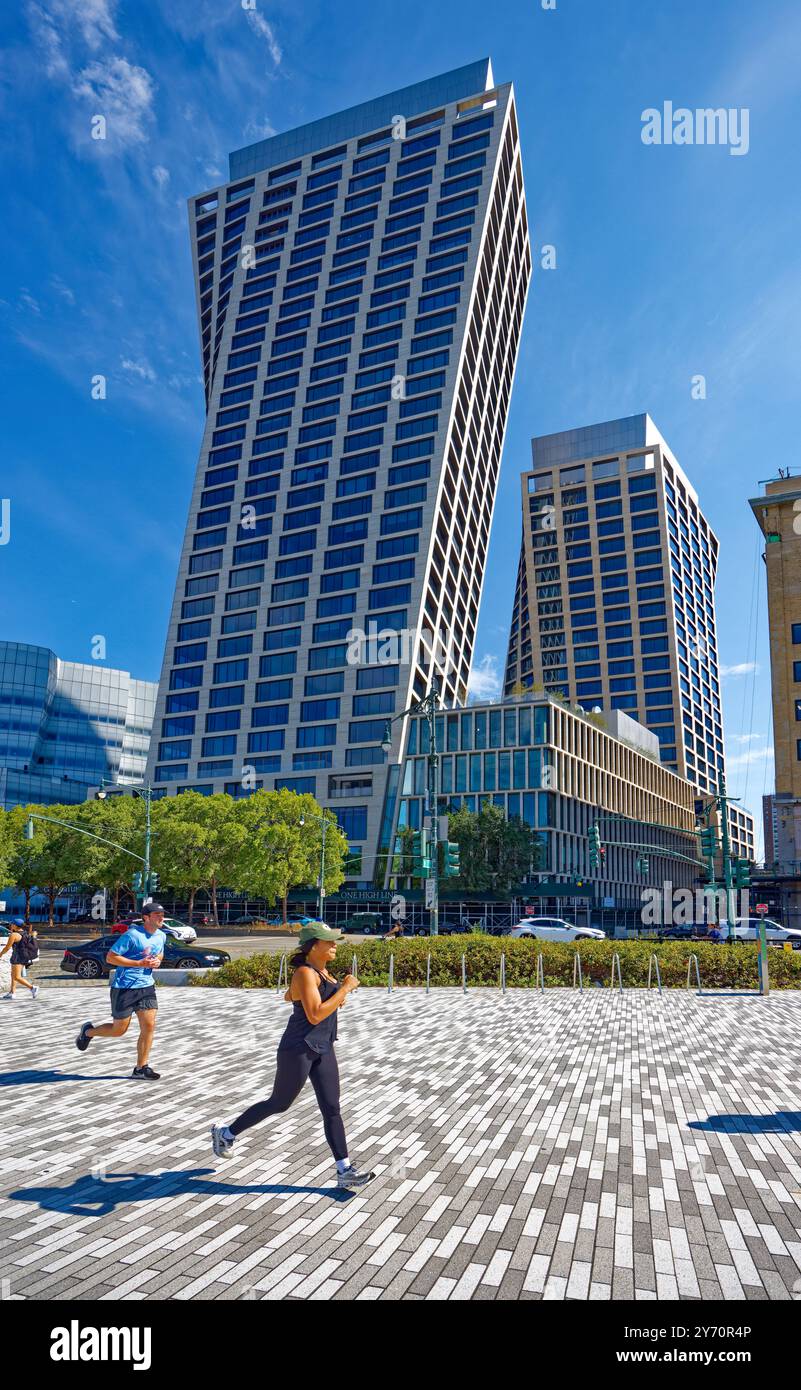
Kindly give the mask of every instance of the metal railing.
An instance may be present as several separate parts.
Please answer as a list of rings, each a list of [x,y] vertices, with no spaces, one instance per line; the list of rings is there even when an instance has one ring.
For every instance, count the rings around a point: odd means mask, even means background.
[[[617,965],[617,971],[619,990],[622,994],[623,990],[621,964],[619,953],[615,952],[612,957],[612,966],[610,988],[614,990],[615,984],[615,968]]]
[[[545,987],[544,975],[543,954],[539,952],[537,958],[535,981],[535,989],[539,987],[541,993],[544,993]]]

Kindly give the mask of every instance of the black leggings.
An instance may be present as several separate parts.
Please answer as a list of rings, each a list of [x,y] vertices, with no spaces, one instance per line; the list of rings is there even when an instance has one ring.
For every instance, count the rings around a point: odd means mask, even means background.
[[[336,1160],[344,1160],[348,1155],[346,1139],[340,1111],[340,1091],[338,1066],[333,1049],[321,1055],[308,1049],[301,1051],[281,1050],[277,1051],[277,1068],[271,1096],[265,1101],[252,1105],[229,1126],[231,1132],[236,1136],[272,1115],[285,1112],[298,1096],[307,1079],[311,1081],[323,1119],[325,1137]]]

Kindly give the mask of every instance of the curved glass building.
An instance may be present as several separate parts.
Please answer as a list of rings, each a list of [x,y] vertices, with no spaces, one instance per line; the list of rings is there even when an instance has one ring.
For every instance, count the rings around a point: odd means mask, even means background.
[[[61,661],[49,648],[0,641],[0,805],[73,803],[85,800],[89,788],[105,778],[127,786],[143,782],[158,685],[132,678],[130,673],[93,664]]]

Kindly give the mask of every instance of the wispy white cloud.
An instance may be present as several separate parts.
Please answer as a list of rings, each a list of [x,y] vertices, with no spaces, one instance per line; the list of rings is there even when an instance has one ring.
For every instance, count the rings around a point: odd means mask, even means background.
[[[721,678],[745,676],[753,672],[758,672],[759,668],[757,663],[748,662],[731,665],[721,665],[719,669]]]
[[[168,169],[162,165],[157,165],[152,170],[153,176],[159,188],[162,189],[166,186],[170,179],[170,173]]]
[[[468,698],[474,700],[489,700],[497,698],[501,691],[501,676],[498,659],[494,654],[486,654],[471,670],[468,682]]]
[[[150,382],[155,382],[157,378],[156,373],[148,361],[144,358],[139,361],[127,358],[121,358],[121,367],[128,373]]]
[[[91,115],[101,114],[106,118],[110,143],[125,145],[143,143],[147,138],[153,115],[155,84],[147,70],[121,57],[95,60],[82,70],[73,84],[72,90],[77,97],[91,104]]]
[[[282,52],[275,36],[274,29],[256,8],[247,8],[245,13],[251,28],[259,37],[265,39],[272,59],[275,65],[280,66],[282,59]]]
[[[727,770],[731,770],[738,767],[744,767],[756,764],[763,764],[767,761],[772,761],[774,756],[772,747],[762,746],[764,747],[752,747],[732,756],[727,756],[726,762]]]
[[[19,299],[20,307],[39,316],[42,312],[38,302],[24,286],[19,293]]]
[[[50,284],[54,291],[64,300],[69,304],[74,305],[76,301],[75,295],[71,288],[63,282],[57,274],[53,274],[50,278]]]

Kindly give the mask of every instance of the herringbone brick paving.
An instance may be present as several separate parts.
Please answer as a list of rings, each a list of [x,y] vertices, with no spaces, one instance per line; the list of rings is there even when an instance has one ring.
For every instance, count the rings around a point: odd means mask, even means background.
[[[786,1299],[801,1298],[801,995],[774,993],[768,1000],[700,998],[689,992],[531,991],[360,991],[342,1012],[338,1052],[350,1155],[379,1174],[367,1190],[345,1197],[333,1189],[333,1165],[310,1087],[288,1112],[247,1133],[228,1162],[212,1157],[207,1132],[268,1092],[287,1007],[273,992],[163,989],[153,1061],[163,1080],[150,1084],[132,1082],[135,1023],[123,1041],[98,1041],[81,1055],[72,1041],[83,1019],[106,1017],[104,994],[79,985],[1,1006],[0,1289],[4,1297],[30,1299],[596,1299]]]

